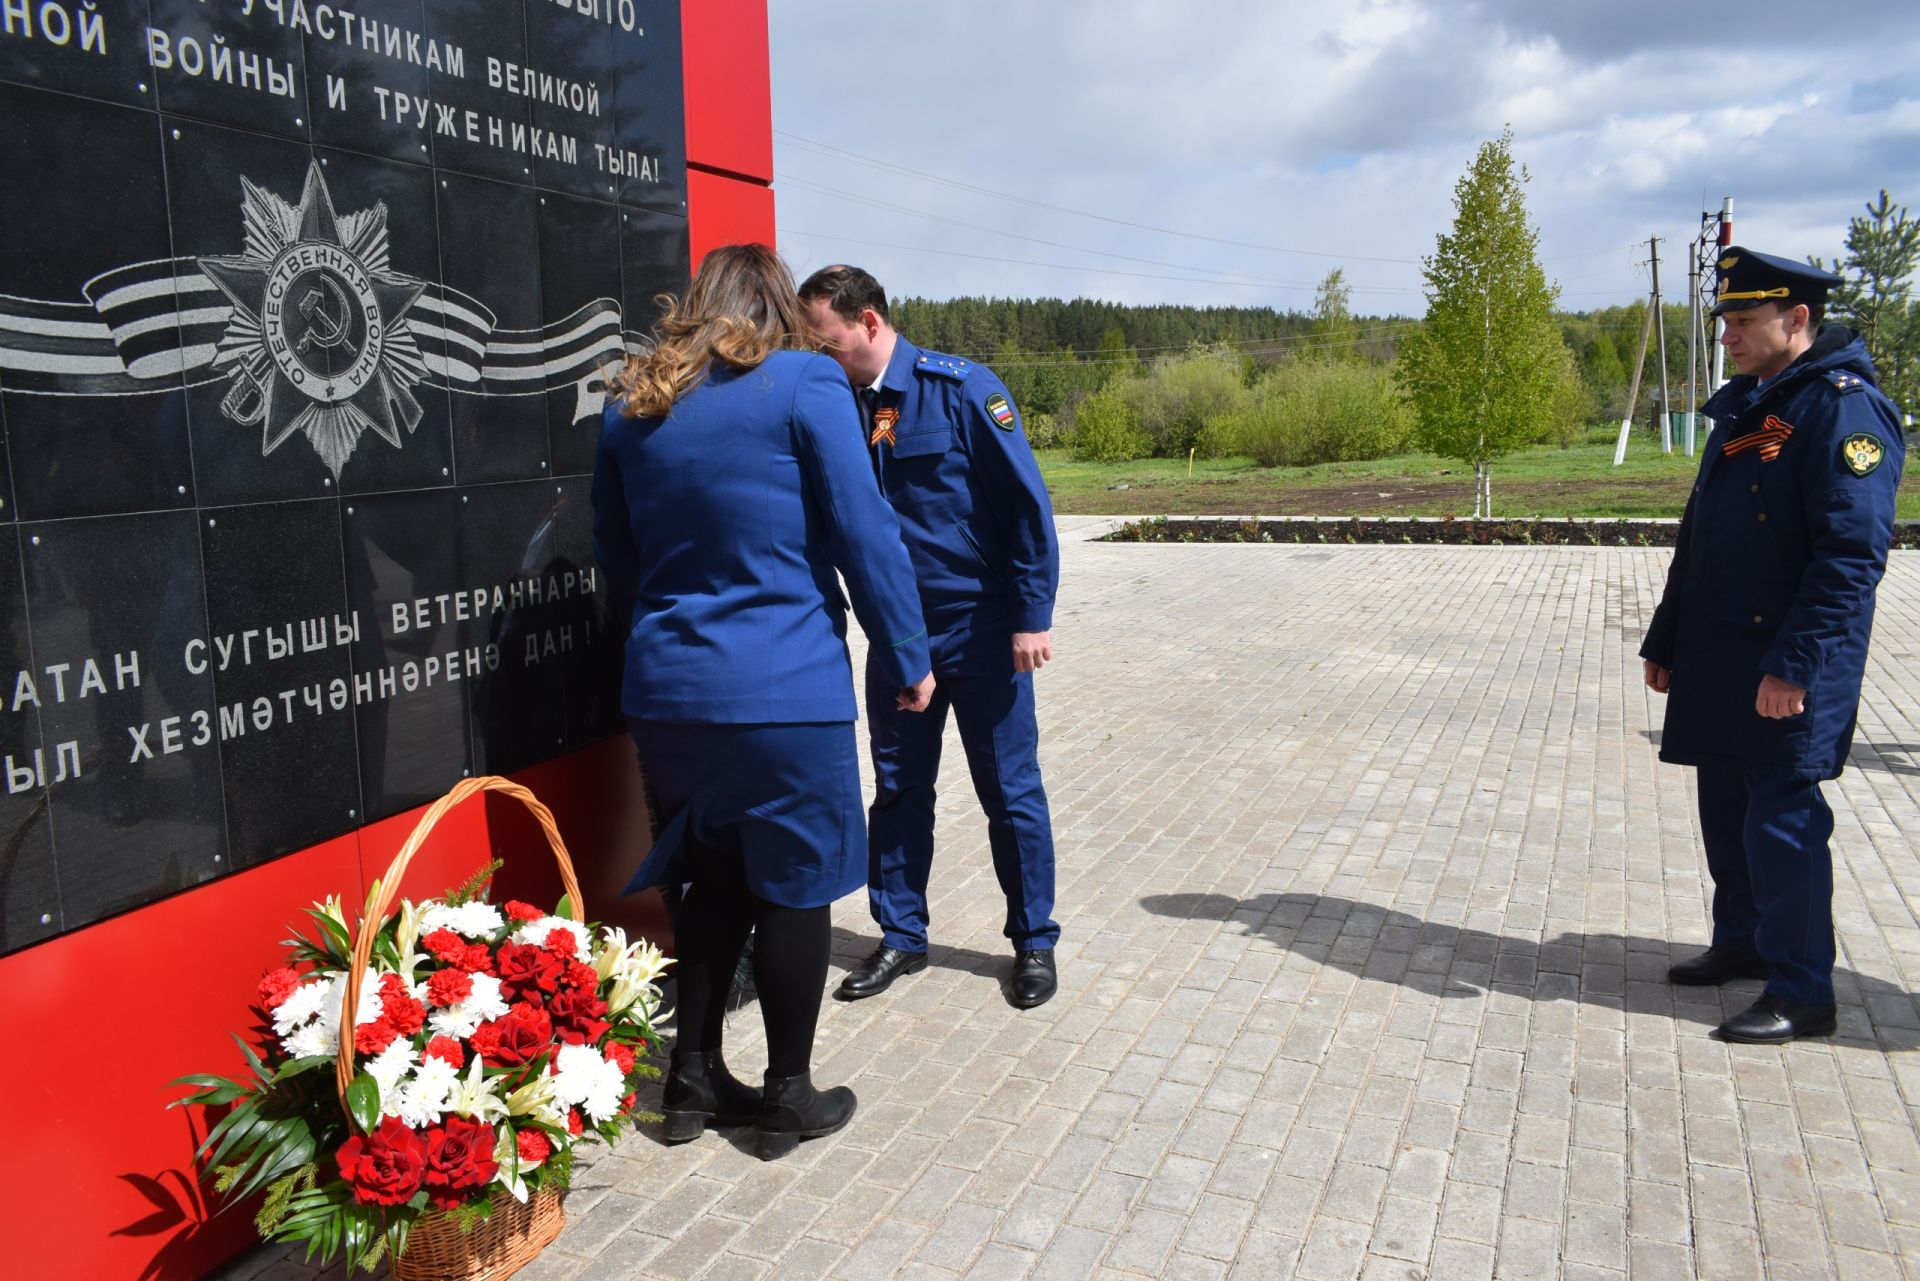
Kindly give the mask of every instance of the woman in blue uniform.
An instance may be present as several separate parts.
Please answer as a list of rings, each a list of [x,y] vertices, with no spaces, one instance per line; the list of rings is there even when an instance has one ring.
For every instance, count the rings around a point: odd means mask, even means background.
[[[769,248],[747,244],[708,254],[686,295],[659,323],[656,347],[624,368],[604,416],[593,487],[595,549],[619,609],[629,611],[621,703],[666,824],[631,887],[689,884],[676,924],[679,1033],[663,1095],[669,1140],[696,1138],[706,1124],[755,1124],[757,1153],[767,1160],[847,1123],[856,1101],[845,1086],[817,1092],[809,1081],[812,1044],[827,971],[831,902],[865,885],[865,838],[853,726],[856,714],[839,571],[873,651],[894,680],[902,709],[924,709],[934,685],[915,581],[894,514],[872,483],[848,381],[834,361],[810,351],[811,333],[787,268]],[[730,1077],[720,1052],[728,986],[750,929],[757,935],[752,964],[769,1046],[764,1096]]]

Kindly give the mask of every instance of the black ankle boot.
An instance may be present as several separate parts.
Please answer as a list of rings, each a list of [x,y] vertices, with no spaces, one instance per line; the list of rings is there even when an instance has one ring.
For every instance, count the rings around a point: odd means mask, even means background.
[[[801,1139],[825,1136],[837,1132],[851,1120],[856,1108],[856,1099],[851,1089],[843,1086],[820,1091],[812,1086],[809,1073],[779,1079],[770,1073],[765,1078],[764,1102],[756,1126],[756,1154],[763,1160],[772,1160],[791,1152]]]
[[[762,1094],[730,1076],[719,1050],[699,1051],[673,1051],[663,1091],[664,1136],[669,1143],[685,1142],[697,1138],[707,1125],[732,1126],[752,1124],[762,1112]]]

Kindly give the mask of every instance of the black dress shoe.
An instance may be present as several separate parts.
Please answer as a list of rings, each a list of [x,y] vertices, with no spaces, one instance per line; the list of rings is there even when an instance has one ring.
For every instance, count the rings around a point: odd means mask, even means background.
[[[838,999],[857,1000],[884,992],[897,978],[924,970],[927,963],[926,952],[911,952],[883,945],[877,949],[857,968],[846,975],[836,992]]]
[[[1722,1023],[1716,1031],[1726,1041],[1756,1044],[1782,1044],[1798,1038],[1833,1035],[1837,1025],[1835,1005],[1798,1005],[1764,993],[1752,1006]]]
[[[1669,967],[1668,978],[1672,984],[1694,986],[1717,986],[1736,979],[1767,979],[1771,970],[1765,959],[1755,953],[1710,946],[1706,951]]]
[[[1029,1009],[1043,1004],[1054,996],[1058,986],[1054,954],[1051,949],[1041,950],[1024,950],[1016,953],[1013,970],[1007,986],[1007,1000],[1017,1009]]]

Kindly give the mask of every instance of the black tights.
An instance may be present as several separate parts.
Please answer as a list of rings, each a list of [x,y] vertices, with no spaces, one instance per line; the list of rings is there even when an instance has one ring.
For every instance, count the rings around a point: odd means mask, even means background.
[[[710,850],[699,850],[697,875],[683,900],[675,926],[679,1004],[678,1048],[688,1050],[720,1049],[731,982],[750,930],[756,933],[753,974],[766,1033],[769,1075],[784,1078],[808,1073],[830,950],[830,908],[786,908],[758,897],[748,888],[739,859]]]

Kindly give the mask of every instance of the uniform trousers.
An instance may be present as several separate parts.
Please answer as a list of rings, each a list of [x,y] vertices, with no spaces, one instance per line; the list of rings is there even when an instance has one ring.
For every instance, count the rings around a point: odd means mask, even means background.
[[[927,894],[934,844],[936,784],[948,711],[956,720],[974,788],[985,814],[994,869],[1008,906],[1004,930],[1016,950],[1053,949],[1060,931],[1052,916],[1055,892],[1055,857],[1049,808],[1037,759],[1038,735],[1032,672],[1009,672],[976,676],[939,674],[930,706],[922,713],[902,713],[895,708],[896,688],[870,664],[867,671],[866,700],[876,791],[869,813],[868,882],[871,913],[882,930],[882,944],[910,952],[927,951],[929,914]]]
[[[1782,770],[1704,763],[1697,768],[1700,820],[1708,867],[1713,881],[1713,947],[1760,954],[1772,970],[1765,992],[1780,999],[1803,1005],[1832,1005],[1835,1001],[1832,979],[1835,946],[1831,915],[1832,871],[1829,843],[1834,819],[1817,782]]]

